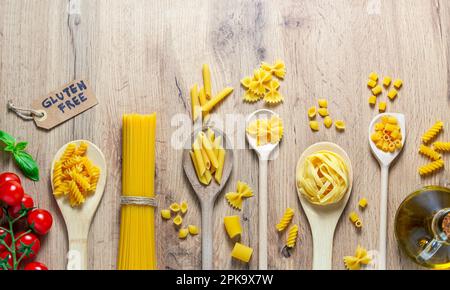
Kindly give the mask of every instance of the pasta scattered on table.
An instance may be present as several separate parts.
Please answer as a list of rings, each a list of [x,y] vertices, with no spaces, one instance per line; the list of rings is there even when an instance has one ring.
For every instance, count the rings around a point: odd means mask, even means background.
[[[238,242],[236,242],[234,247],[231,253],[231,256],[236,259],[241,261],[247,263],[249,262],[251,258],[253,253],[253,249]]]
[[[429,158],[434,161],[441,159],[441,154],[440,154],[434,150],[434,149],[423,144],[421,144],[419,148],[419,153]]]
[[[246,183],[238,180],[236,192],[229,192],[225,194],[225,197],[229,204],[234,208],[239,210],[243,209],[242,208],[243,199],[248,198],[253,196],[253,191],[250,186]]]
[[[423,176],[431,174],[439,170],[444,168],[444,161],[441,159],[434,161],[420,167],[419,168],[418,170],[420,175]]]
[[[233,216],[228,216],[224,217],[224,225],[227,233],[231,240],[241,236],[242,232],[242,228],[240,223],[240,219],[239,216],[235,215]]]
[[[296,244],[299,228],[298,230],[298,225],[293,225],[289,230],[286,242],[286,247],[291,248],[293,248]]]
[[[444,124],[442,121],[437,121],[434,125],[425,132],[422,136],[422,142],[426,144],[430,142],[432,139],[436,138],[441,131],[442,131]]]
[[[364,248],[358,245],[354,256],[346,256],[343,258],[345,267],[349,270],[359,270],[361,269],[361,265],[368,265],[372,260],[368,254],[367,250]]]
[[[349,217],[350,221],[354,224],[356,228],[362,228],[363,225],[361,220],[359,216],[358,216],[356,212],[351,212],[349,215]]]
[[[283,216],[279,222],[276,226],[276,229],[280,232],[284,230],[285,230],[292,220],[292,219],[294,215],[294,210],[291,208],[286,208],[285,212],[284,212]]]
[[[450,142],[434,142],[433,145],[434,150],[436,150],[442,152],[450,152]]]

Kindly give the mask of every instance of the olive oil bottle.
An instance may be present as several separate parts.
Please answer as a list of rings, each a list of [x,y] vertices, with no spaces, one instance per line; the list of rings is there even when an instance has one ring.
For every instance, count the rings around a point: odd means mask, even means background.
[[[395,219],[395,232],[398,243],[405,253],[417,263],[423,266],[434,269],[450,269],[450,189],[437,186],[427,186],[409,195],[402,203],[397,211]]]

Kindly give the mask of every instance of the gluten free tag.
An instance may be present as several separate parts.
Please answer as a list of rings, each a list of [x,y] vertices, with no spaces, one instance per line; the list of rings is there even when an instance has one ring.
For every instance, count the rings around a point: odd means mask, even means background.
[[[74,117],[98,104],[98,101],[88,83],[84,80],[76,80],[67,84],[59,89],[48,94],[33,101],[32,108],[37,111],[43,113],[43,117],[37,118],[34,119],[37,126],[48,130]]]

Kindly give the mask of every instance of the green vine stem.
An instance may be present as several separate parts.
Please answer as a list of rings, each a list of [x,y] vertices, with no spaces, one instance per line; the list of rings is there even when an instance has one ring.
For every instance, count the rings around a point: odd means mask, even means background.
[[[3,228],[5,227],[0,227],[1,229],[10,234],[11,240],[11,244],[12,245],[8,246],[4,239],[0,239],[0,243],[9,251],[12,257],[13,261],[13,265],[12,269],[17,270],[21,262],[25,256],[25,254],[18,259],[17,260],[17,255],[16,242],[21,238],[26,235],[32,232],[30,229],[26,231],[19,236],[15,237],[13,227],[15,223],[27,215],[32,208],[23,208],[19,216],[13,219],[5,208],[1,208],[5,214],[8,224],[9,229]],[[7,263],[2,265],[3,270],[9,270],[9,264]],[[30,249],[34,245],[34,241],[29,247]]]

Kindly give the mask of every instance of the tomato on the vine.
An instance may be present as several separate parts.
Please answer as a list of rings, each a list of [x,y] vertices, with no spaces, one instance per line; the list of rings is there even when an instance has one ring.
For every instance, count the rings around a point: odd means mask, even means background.
[[[38,237],[32,233],[31,233],[20,232],[15,235],[16,240],[15,245],[18,256],[18,258],[24,256],[24,258],[31,259],[35,257],[39,251],[40,249],[40,241]]]
[[[24,195],[24,191],[21,185],[21,184],[16,181],[10,180],[0,185],[0,200],[2,201],[9,206],[21,205],[20,204],[20,203]]]
[[[12,206],[8,208],[8,212],[11,217],[15,218],[19,216],[22,208],[22,206],[27,209],[30,209],[34,207],[34,202],[30,195],[24,194],[20,204],[18,205]]]
[[[44,235],[48,233],[48,232],[52,226],[53,220],[52,216],[47,210],[41,209],[34,209],[28,213],[27,222],[31,229],[36,233],[40,235]]]
[[[4,242],[9,246],[10,246],[12,241],[11,236],[9,233],[2,229],[0,229],[0,241],[2,238]],[[0,252],[2,252],[6,250],[6,248],[1,242],[0,244]]]
[[[48,270],[48,268],[45,264],[38,262],[29,262],[24,268],[24,270]]]
[[[0,253],[0,270],[5,270],[3,266],[4,264],[7,268],[9,264],[9,266],[8,270],[11,270],[13,267],[13,258],[12,254],[8,251],[5,251]]]
[[[5,172],[1,174],[0,175],[0,185],[8,181],[15,181],[21,184],[21,180],[20,179],[16,174],[9,172]]]

